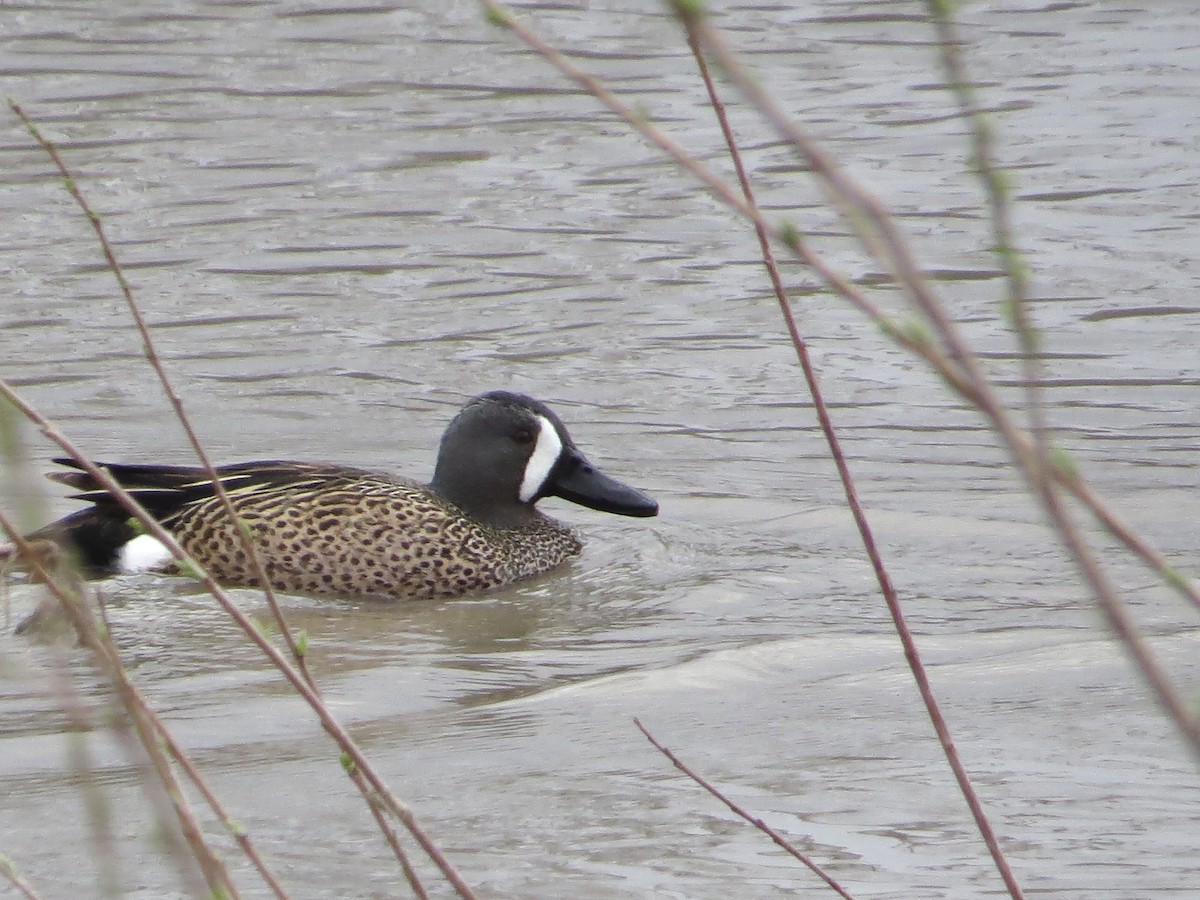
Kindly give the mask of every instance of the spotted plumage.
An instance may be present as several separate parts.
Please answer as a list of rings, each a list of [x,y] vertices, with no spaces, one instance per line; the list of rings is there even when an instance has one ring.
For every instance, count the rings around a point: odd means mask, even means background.
[[[187,552],[221,583],[250,586],[258,583],[241,534],[251,535],[271,585],[285,591],[420,598],[456,596],[516,581],[551,569],[580,553],[581,544],[571,529],[536,510],[535,503],[552,494],[605,511],[636,516],[656,515],[657,505],[645,495],[598,472],[575,447],[560,420],[543,404],[521,395],[495,391],[472,400],[449,425],[441,443],[434,478],[428,485],[383,473],[330,465],[270,461],[221,466],[216,471],[236,510],[240,524],[232,523],[204,470],[198,468],[109,464],[105,466],[176,538]],[[135,528],[125,511],[82,470],[50,476],[81,491],[76,496],[93,504],[35,534],[75,546],[88,568],[104,570],[131,570],[129,549],[138,541],[153,541]],[[152,553],[156,565],[165,559]]]

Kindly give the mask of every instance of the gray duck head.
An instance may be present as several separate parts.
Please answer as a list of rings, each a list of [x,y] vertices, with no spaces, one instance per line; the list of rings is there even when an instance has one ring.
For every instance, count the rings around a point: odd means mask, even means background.
[[[497,527],[512,527],[534,519],[534,504],[543,497],[556,496],[593,509],[621,515],[644,517],[657,515],[658,504],[645,494],[602,473],[578,450],[558,416],[541,402],[527,396],[504,391],[495,391],[472,398],[449,424],[442,438],[431,488],[478,521]]]

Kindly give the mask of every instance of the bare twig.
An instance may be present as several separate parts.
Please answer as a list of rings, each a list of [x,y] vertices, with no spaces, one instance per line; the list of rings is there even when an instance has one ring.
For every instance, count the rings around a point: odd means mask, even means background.
[[[18,104],[10,100],[9,105],[60,172],[67,190],[83,212],[94,231],[107,263],[117,281],[142,341],[144,353],[156,376],[203,468],[212,482],[215,493],[230,518],[248,556],[253,573],[259,581],[274,619],[299,669],[316,689],[306,665],[305,655],[290,628],[267,575],[256,546],[249,533],[243,528],[227,492],[185,411],[182,401],[173,386],[157,352],[146,321],[133,295],[132,289],[108,239],[99,215],[92,210],[54,144],[46,138]],[[215,797],[199,778],[198,773],[192,768],[190,773],[201,791],[275,893],[281,895],[281,889],[276,880],[252,848],[247,835],[224,813]],[[159,723],[166,738],[171,739],[165,728]]]
[[[846,499],[926,709],[945,756],[977,827],[1002,878],[1014,899],[1020,900],[1022,893],[980,799],[959,756],[911,631],[908,626],[898,594],[887,570],[856,488],[809,355],[807,345],[800,335],[771,249],[770,236],[756,221],[755,227],[764,263],[811,395],[820,425],[839,475]],[[747,204],[757,211],[757,205],[734,134],[694,33],[689,29],[688,40],[725,139]]]
[[[0,510],[0,528],[16,548],[21,557],[60,604],[75,630],[81,644],[89,650],[101,671],[111,684],[138,737],[139,742],[174,813],[175,819],[212,895],[236,898],[240,896],[223,863],[207,843],[180,787],[165,751],[158,743],[158,729],[147,714],[148,704],[130,679],[109,637],[100,627],[83,602],[80,580],[60,566],[61,554],[51,545],[33,546],[7,515]],[[180,873],[187,877],[186,867]]]
[[[154,728],[162,745],[194,786],[251,863],[274,895],[281,900],[287,900],[287,894],[272,871],[260,855],[244,827],[230,816],[182,746],[178,743],[166,725],[141,694],[131,685],[130,701],[141,705],[138,714],[144,717]],[[112,658],[119,660],[119,654],[112,638],[112,633],[105,621],[99,635]]]
[[[97,215],[90,207],[52,143],[45,139],[19,106],[10,100],[10,107],[54,162],[65,180],[67,189],[84,212],[97,235],[109,266],[117,280],[142,338],[145,352],[221,501],[243,542],[296,667],[288,666],[274,648],[228,600],[206,573],[201,580],[222,606],[260,647],[272,649],[268,654],[295,687],[294,674],[307,688],[301,692],[322,718],[322,724],[365,777],[353,779],[375,814],[380,797],[385,807],[402,822],[462,897],[471,896],[471,891],[441,852],[423,832],[410,809],[392,794],[324,706],[306,663],[306,650],[292,633],[275,596],[252,538],[242,527],[231,501],[191,425],[158,357],[146,325]],[[193,571],[203,571],[161,527],[153,528],[144,513],[138,514],[139,505],[108,476],[96,480],[123,503],[177,559]],[[410,884],[421,894],[418,877],[399,845],[394,832],[375,815]],[[67,450],[94,478],[101,471],[79,453]],[[12,399],[11,390],[5,384],[2,391]],[[113,492],[115,486],[124,498]]]
[[[825,154],[812,152],[815,145],[798,129],[742,66],[703,16],[692,13],[685,17],[685,26],[696,31],[699,41],[719,61],[753,105],[758,108],[784,138],[788,139],[832,189],[845,194],[848,202],[874,220],[887,245],[890,257],[916,306],[933,322],[949,353],[963,369],[970,384],[977,389],[977,406],[1000,436],[1021,473],[1042,504],[1087,585],[1092,591],[1111,629],[1127,650],[1163,709],[1175,723],[1195,754],[1200,758],[1200,716],[1194,715],[1160,664],[1085,539],[1048,483],[1052,481],[1070,488],[1081,480],[1071,467],[1038,454],[1037,443],[1020,431],[980,372],[975,357],[920,272],[903,237],[878,201],[849,180],[837,167],[830,168]],[[1179,588],[1181,578],[1169,582]]]
[[[181,547],[172,534],[156,520],[104,469],[97,466],[71,442],[45,417],[16,393],[6,381],[0,378],[0,395],[5,397],[50,440],[75,460],[97,483],[138,520],[147,532],[162,543],[183,568],[194,573],[204,587],[250,639],[269,659],[287,681],[312,708],[323,728],[365,777],[367,783],[394,817],[398,818],[462,898],[472,898],[474,894],[457,871],[420,825],[411,809],[392,792],[345,729],[298,669],[291,664],[286,656],[259,631],[249,617],[237,607],[222,587]]]
[[[13,887],[17,889],[26,900],[41,900],[40,896],[29,883],[17,870],[11,859],[4,854],[0,852],[0,873]]]
[[[492,21],[507,28],[567,76],[589,92],[708,187],[721,200],[778,240],[818,273],[833,290],[865,314],[895,342],[927,361],[948,385],[979,410],[998,433],[1018,468],[1032,485],[1037,483],[1039,462],[1030,437],[1016,426],[988,383],[975,374],[977,366],[968,348],[963,345],[951,320],[927,289],[909,290],[909,294],[950,344],[942,351],[919,323],[898,325],[808,249],[793,226],[773,227],[751,208],[731,188],[661,131],[617,98],[611,91],[546,43],[495,0],[480,0]],[[1077,562],[1114,632],[1128,650],[1161,706],[1176,724],[1196,755],[1200,756],[1200,717],[1192,714],[1138,630],[1131,617],[1099,568],[1077,557]],[[1049,477],[1089,505],[1089,509],[1126,546],[1162,574],[1166,582],[1200,606],[1200,590],[1171,567],[1112,512],[1103,506],[1061,454],[1056,456]],[[764,94],[721,42],[707,43],[714,31],[706,25],[697,34],[722,67],[731,73],[753,103]],[[883,226],[893,242],[891,264],[899,268],[905,279],[923,280],[893,225]],[[798,132],[772,102],[767,117],[788,140]],[[699,21],[698,4],[688,4],[682,17]]]
[[[758,79],[753,76],[729,48],[720,32],[713,28],[700,5],[682,0],[668,0],[690,37],[706,50],[727,74],[749,103],[763,115],[776,131],[802,158],[868,253],[890,271],[911,302],[929,321],[944,345],[946,354],[960,367],[967,381],[983,394],[982,399],[987,400],[987,381],[976,359],[918,265],[904,237],[882,202],[848,175],[833,156],[792,121]]]
[[[984,188],[992,228],[995,254],[1006,276],[1007,294],[1005,309],[1021,344],[1023,376],[1033,449],[1040,463],[1033,471],[1032,487],[1040,495],[1044,508],[1088,581],[1096,588],[1098,600],[1112,630],[1121,638],[1159,695],[1160,701],[1176,719],[1162,687],[1155,684],[1163,677],[1156,667],[1143,664],[1151,651],[1112,590],[1102,589],[1107,581],[1091,549],[1073,521],[1058,490],[1062,483],[1050,477],[1054,470],[1053,452],[1040,391],[1041,375],[1040,337],[1029,310],[1028,272],[1013,237],[1007,181],[995,163],[993,129],[979,105],[963,57],[952,5],[944,0],[927,0],[926,5],[937,32],[939,53],[946,79],[970,128],[973,166]],[[1065,485],[1084,501],[1106,528],[1129,546],[1141,541],[1099,501],[1084,482],[1075,476]],[[1138,552],[1173,588],[1187,583],[1157,550],[1148,546]],[[1185,589],[1182,594],[1200,609],[1200,600]],[[1179,724],[1187,731],[1187,719]]]
[[[960,49],[961,45],[950,4],[943,0],[926,0],[926,7],[935,27],[939,57],[950,89],[969,128],[973,170],[982,184],[993,235],[993,251],[1005,276],[1007,296],[1003,307],[1020,343],[1026,409],[1034,453],[1039,463],[1032,471],[1033,487],[1047,507],[1053,521],[1059,522],[1065,516],[1052,476],[1051,441],[1040,387],[1043,373],[1039,335],[1031,318],[1028,274],[1013,235],[1008,187],[994,160],[994,132],[978,102]]]
[[[731,811],[765,833],[780,847],[806,866],[825,882],[829,887],[848,900],[852,900],[851,895],[843,888],[816,863],[761,819],[756,817],[727,797],[721,790],[688,767],[669,749],[659,742],[636,716],[633,722],[650,743],[672,763],[679,770],[727,806]]]
[[[158,355],[147,324],[104,230],[100,216],[92,210],[53,143],[46,138],[18,104],[10,100],[9,105],[60,172],[67,190],[81,209],[95,232],[107,264],[117,281],[142,341],[144,353],[160,384],[202,467],[212,482],[215,493],[234,527],[248,555],[254,576],[258,579],[273,616],[297,666],[308,675],[305,660],[305,655],[289,627],[266,572],[254,541],[242,524],[226,490],[184,409],[182,401],[175,390]]]
[[[92,856],[97,867],[97,894],[102,897],[119,897],[123,892],[120,884],[118,847],[114,837],[111,808],[96,773],[89,749],[88,736],[96,725],[69,675],[67,659],[63,653],[57,651],[54,655],[55,670],[51,672],[50,685],[60,709],[64,712],[70,725],[67,735],[68,753],[74,773],[79,780],[92,850]],[[54,602],[56,612],[60,605],[52,595],[46,599]]]
[[[352,764],[345,766],[351,779],[362,793],[377,824],[400,864],[403,872],[415,897],[419,900],[427,900],[429,895],[399,841],[399,837],[388,815],[388,807],[386,801],[378,796],[362,773]]]

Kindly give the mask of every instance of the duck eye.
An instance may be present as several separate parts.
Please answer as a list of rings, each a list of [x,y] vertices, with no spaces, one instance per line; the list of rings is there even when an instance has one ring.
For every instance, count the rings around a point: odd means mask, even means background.
[[[523,428],[513,433],[513,439],[517,444],[526,445],[532,443],[534,439],[534,435],[532,431],[528,429]]]

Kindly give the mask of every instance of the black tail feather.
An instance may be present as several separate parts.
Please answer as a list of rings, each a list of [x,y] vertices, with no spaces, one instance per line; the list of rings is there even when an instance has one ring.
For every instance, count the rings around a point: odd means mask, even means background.
[[[44,527],[28,536],[30,540],[49,540],[78,554],[78,560],[81,567],[89,571],[106,572],[114,570],[121,548],[140,533],[130,516],[119,506],[94,506],[75,512]]]

